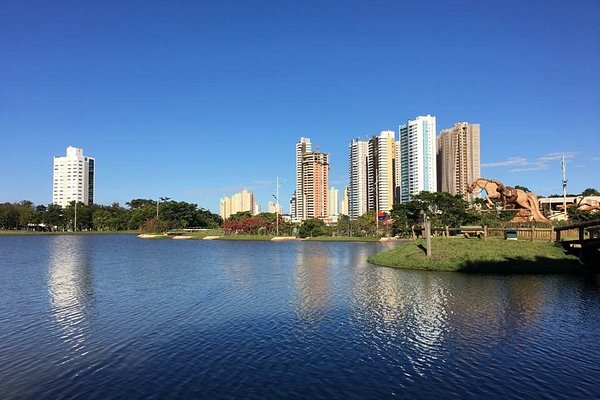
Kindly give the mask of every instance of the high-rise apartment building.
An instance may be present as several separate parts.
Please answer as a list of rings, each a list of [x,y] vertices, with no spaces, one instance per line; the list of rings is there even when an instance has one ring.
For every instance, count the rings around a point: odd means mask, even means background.
[[[328,216],[333,217],[337,217],[339,214],[339,190],[333,187],[332,186],[329,190],[328,201]]]
[[[368,142],[368,159],[367,163],[368,167],[367,193],[368,197],[368,210],[373,211],[388,212],[392,209],[394,202],[394,188],[395,178],[394,174],[395,166],[395,131],[382,131],[379,135],[371,138]]]
[[[419,116],[414,120],[410,120],[405,124],[399,126],[399,148],[398,152],[400,160],[399,170],[400,174],[400,202],[406,202],[410,201],[412,197],[423,191],[435,192],[437,187],[436,154],[436,120],[435,116],[428,115],[426,116]]]
[[[329,157],[327,153],[317,152],[313,152],[311,143],[309,138],[302,137],[296,145],[296,189],[291,200],[291,214],[293,221],[299,222],[309,218],[326,218],[328,215],[328,187],[329,165]]]
[[[465,191],[473,181],[480,177],[480,125],[466,122],[461,123],[455,123],[451,128],[442,130],[437,137],[437,186],[439,191],[447,192],[453,195],[462,194],[466,200],[472,200],[473,196]]]
[[[255,200],[254,193],[245,189],[229,197],[225,197],[220,200],[220,216],[224,219],[230,218],[230,216],[239,212],[248,212],[254,215],[259,213],[258,206]]]
[[[303,221],[306,217],[306,209],[305,205],[306,201],[305,196],[306,191],[303,185],[304,184],[303,175],[303,163],[304,155],[312,153],[312,145],[309,138],[301,137],[295,148],[296,174],[295,191],[291,203],[291,215],[293,220],[298,221]]]
[[[348,216],[353,220],[367,212],[368,206],[367,184],[368,180],[368,142],[363,140],[353,139],[349,145],[349,176],[348,199]]]
[[[274,202],[270,201],[269,200],[267,207],[267,211],[268,213],[277,214],[283,214],[282,210],[282,206]]]
[[[69,205],[72,201],[81,202],[87,205],[94,203],[95,178],[95,158],[83,156],[83,149],[68,146],[66,150],[66,157],[55,156],[53,164],[54,168],[53,173],[53,185],[52,202],[63,207]]]
[[[343,193],[343,197],[340,203],[340,214],[343,215],[349,215],[349,189],[350,188],[346,187]]]
[[[369,211],[389,212],[392,208],[395,200],[396,172],[396,147],[394,131],[383,131],[378,135],[373,137],[367,141],[356,139],[352,140],[349,146],[349,215],[352,220]]]
[[[329,158],[327,153],[315,152],[313,153],[308,153],[303,156],[302,169],[303,176],[302,180],[304,203],[304,216],[303,220],[309,218],[326,218],[328,215],[328,188]]]

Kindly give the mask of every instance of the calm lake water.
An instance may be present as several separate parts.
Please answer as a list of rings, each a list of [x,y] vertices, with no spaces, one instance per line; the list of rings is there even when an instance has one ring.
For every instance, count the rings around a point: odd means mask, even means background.
[[[238,399],[544,398],[600,398],[600,280],[593,276],[489,276],[397,270],[367,265],[366,258],[390,245],[363,243],[256,242],[141,240],[131,235],[92,235],[84,236],[52,236],[0,237],[0,399],[58,399],[175,398]]]

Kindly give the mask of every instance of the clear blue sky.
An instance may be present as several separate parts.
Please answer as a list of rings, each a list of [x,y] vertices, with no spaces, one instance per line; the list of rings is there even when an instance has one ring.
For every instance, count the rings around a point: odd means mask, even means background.
[[[347,144],[352,138],[370,136],[423,114],[435,114],[439,130],[461,120],[481,124],[482,175],[529,188],[541,195],[561,192],[561,170],[556,154],[568,154],[569,192],[600,186],[600,7],[598,0],[564,1],[250,1],[207,2],[197,1],[7,1],[0,2],[0,202],[30,200],[37,204],[51,203],[52,156],[64,155],[67,145],[79,147],[97,160],[96,202],[104,204],[162,196],[191,202],[218,212],[219,198],[245,187],[254,190],[263,209],[274,192],[277,175],[283,180],[280,199],[287,207],[294,183],[294,146],[301,135],[310,137],[320,150],[331,153],[330,182],[340,189],[347,184]]]

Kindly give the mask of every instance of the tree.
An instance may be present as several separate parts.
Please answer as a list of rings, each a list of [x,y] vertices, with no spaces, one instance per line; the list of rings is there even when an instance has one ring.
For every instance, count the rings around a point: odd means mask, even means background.
[[[599,196],[600,194],[600,192],[599,191],[593,188],[586,188],[581,194],[581,196],[585,197],[588,196]]]
[[[51,227],[51,231],[56,229],[61,230],[66,230],[66,219],[63,208],[56,204],[49,204],[47,208],[43,222]]]
[[[460,195],[454,195],[444,192],[430,192],[424,191],[413,197],[412,200],[406,203],[395,205],[392,211],[392,217],[394,221],[393,230],[396,234],[401,233],[406,233],[410,226],[421,223],[421,210],[423,210],[434,226],[459,226],[470,222],[474,219],[472,215],[467,212],[468,204]]]
[[[375,235],[377,230],[377,223],[375,219],[375,211],[369,211],[364,214],[360,216],[355,220],[354,224],[354,229],[356,233],[361,233],[364,235]]]
[[[33,222],[34,216],[34,204],[30,201],[25,200],[17,205],[17,209],[19,214],[19,222],[20,226],[26,228],[29,224]]]
[[[520,185],[517,185],[513,188],[522,190],[526,192],[531,192],[528,188]]]
[[[299,228],[298,233],[301,238],[321,236],[331,236],[332,231],[331,228],[327,227],[324,221],[316,218],[311,218],[305,220]]]
[[[0,204],[0,226],[3,229],[17,229],[19,222],[19,213],[18,209],[16,205],[8,202]]]
[[[580,210],[578,208],[574,207],[569,207],[571,208],[567,208],[567,210],[568,218],[569,222],[585,222],[594,219],[595,216],[593,212]]]
[[[351,235],[350,231],[351,229],[350,220],[349,216],[345,215],[341,214],[343,215],[339,215],[337,223],[335,226],[336,234],[339,236],[349,236]]]

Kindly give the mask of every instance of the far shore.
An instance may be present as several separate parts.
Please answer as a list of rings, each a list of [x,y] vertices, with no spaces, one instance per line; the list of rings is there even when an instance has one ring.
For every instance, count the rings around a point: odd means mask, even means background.
[[[93,235],[100,234],[98,235],[115,234],[139,234],[139,231],[135,230],[129,231],[39,231],[17,230],[0,230],[0,236],[24,236],[28,235],[32,236],[37,235]]]
[[[210,231],[201,233],[189,232],[172,234],[157,234],[145,233],[137,235],[139,238],[148,239],[172,239],[195,240],[212,240],[235,241],[271,241],[275,242],[292,241],[332,242],[372,242],[395,241],[395,238],[366,237],[337,236],[331,237],[325,236],[302,238],[291,236],[254,235],[225,235]]]

